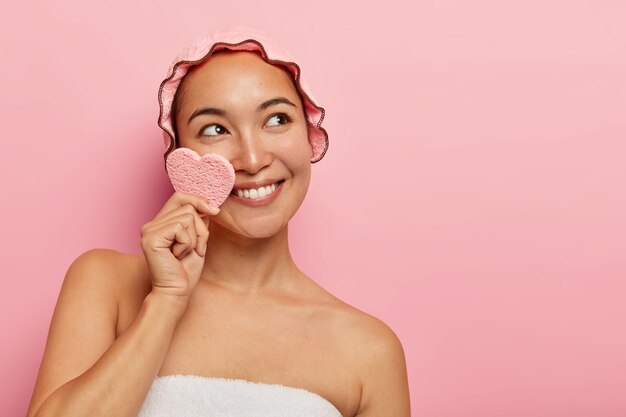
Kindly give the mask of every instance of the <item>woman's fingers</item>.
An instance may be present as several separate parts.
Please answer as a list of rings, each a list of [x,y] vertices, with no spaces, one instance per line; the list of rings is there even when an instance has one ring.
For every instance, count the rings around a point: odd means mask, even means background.
[[[208,232],[207,225],[205,222],[196,211],[194,207],[188,204],[162,216],[162,217],[155,221],[154,225],[156,226],[181,219],[181,216],[192,216],[190,217],[184,217],[185,226],[189,227],[192,219],[195,226],[195,235],[192,239],[192,247],[195,249],[199,256],[204,256],[205,250],[205,245],[208,239]],[[183,255],[187,255],[189,251],[185,245],[185,249]],[[176,244],[173,248],[177,248],[181,245]],[[180,255],[177,250],[176,256]],[[194,234],[191,230],[189,234]]]
[[[195,237],[195,233],[191,231],[181,223],[173,223],[173,233],[172,254],[179,259],[182,259],[185,255],[189,247],[193,247],[194,245],[193,241]]]
[[[201,217],[197,213],[194,217],[196,226],[197,241],[195,247],[196,252],[199,256],[204,257],[206,250],[206,245],[209,236],[209,232],[207,226]]]
[[[219,213],[219,208],[212,207],[209,202],[202,198],[194,195],[176,192],[172,195],[153,219],[141,227],[141,246],[151,272],[152,283],[154,288],[167,288],[168,292],[189,295],[197,283],[203,267],[208,237],[208,218]]]
[[[146,226],[143,231],[148,240],[153,240],[149,246],[158,249],[171,249],[173,254],[178,258],[188,247],[194,248],[196,246],[198,234],[196,230],[196,216],[190,213],[182,213],[167,220]]]

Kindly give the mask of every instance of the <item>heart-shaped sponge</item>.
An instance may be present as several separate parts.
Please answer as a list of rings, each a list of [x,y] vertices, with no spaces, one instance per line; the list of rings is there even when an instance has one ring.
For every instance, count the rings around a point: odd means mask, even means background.
[[[173,186],[176,191],[193,194],[208,199],[212,204],[219,206],[223,203],[232,191],[235,181],[235,172],[233,167],[227,159],[220,155],[209,153],[202,156],[188,148],[177,148],[167,156],[166,166],[168,175]]]

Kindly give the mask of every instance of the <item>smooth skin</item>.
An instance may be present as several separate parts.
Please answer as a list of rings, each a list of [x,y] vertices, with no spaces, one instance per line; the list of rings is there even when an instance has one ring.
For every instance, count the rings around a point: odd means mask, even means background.
[[[307,139],[306,121],[300,98],[288,74],[250,52],[220,52],[186,76],[177,122],[180,145],[201,153],[219,153],[233,164],[236,174],[235,185],[269,179],[284,180],[279,195],[267,206],[249,207],[229,197],[219,209],[210,207],[206,200],[187,194],[175,192],[155,217],[141,228],[141,254],[127,254],[97,248],[80,255],[68,269],[53,316],[45,350],[27,416],[136,416],[156,376],[178,374],[232,378],[304,388],[329,400],[346,417],[406,417],[410,415],[408,382],[404,352],[398,338],[386,324],[334,297],[299,270],[291,256],[288,244],[288,223],[304,200],[310,181],[312,151]]]

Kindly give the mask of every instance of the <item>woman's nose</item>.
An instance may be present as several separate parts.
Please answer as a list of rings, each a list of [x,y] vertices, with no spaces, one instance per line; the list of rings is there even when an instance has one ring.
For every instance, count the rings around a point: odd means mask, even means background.
[[[237,146],[234,152],[234,156],[231,160],[231,163],[236,171],[239,170],[245,170],[251,174],[255,174],[263,168],[271,164],[272,160],[272,154],[263,142],[259,135],[251,134],[241,136],[239,141],[237,141]]]

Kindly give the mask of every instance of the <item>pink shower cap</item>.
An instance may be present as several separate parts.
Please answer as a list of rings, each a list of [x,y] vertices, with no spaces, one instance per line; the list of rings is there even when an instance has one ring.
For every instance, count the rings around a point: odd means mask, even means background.
[[[215,52],[226,49],[234,51],[247,51],[258,52],[263,59],[270,64],[279,65],[288,70],[295,81],[294,83],[303,100],[304,109],[307,121],[308,133],[308,138],[313,151],[311,162],[316,162],[322,159],[328,148],[328,134],[321,126],[324,116],[324,109],[316,104],[307,84],[301,74],[300,68],[289,55],[265,34],[254,29],[237,27],[213,31],[186,46],[179,54],[170,66],[166,77],[160,85],[158,96],[160,108],[158,124],[164,131],[164,141],[166,148],[164,158],[175,149],[175,137],[172,121],[172,106],[176,92],[184,77],[189,71],[192,66],[200,64],[209,59]]]

